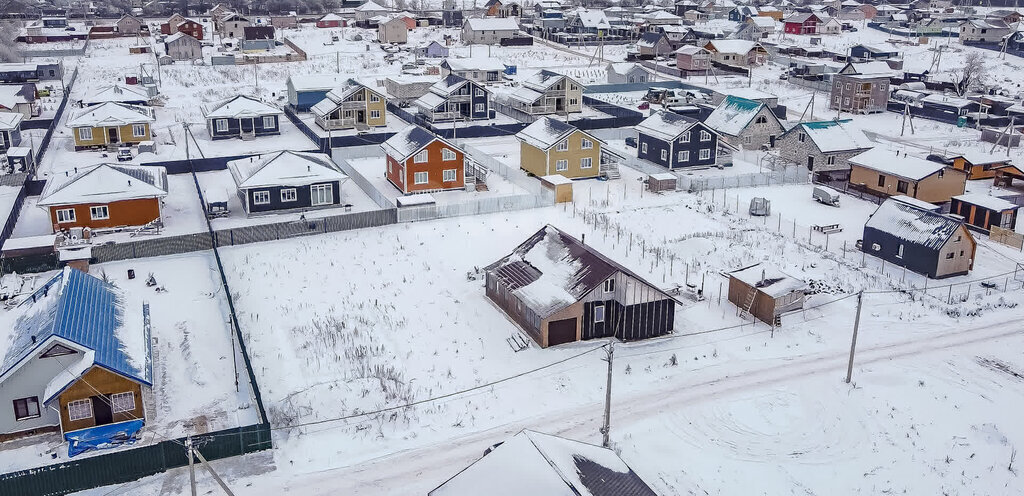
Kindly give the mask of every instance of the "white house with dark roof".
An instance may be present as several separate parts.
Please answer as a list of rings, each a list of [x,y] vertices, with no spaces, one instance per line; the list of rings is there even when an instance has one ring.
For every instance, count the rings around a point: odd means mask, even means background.
[[[510,17],[500,18],[486,17],[484,18],[471,18],[466,20],[463,25],[461,33],[461,38],[464,44],[499,44],[502,40],[515,38],[520,29],[516,19]]]
[[[280,134],[280,117],[284,114],[280,109],[250,96],[239,95],[215,104],[205,115],[207,129],[212,139],[224,139],[233,138],[252,139],[258,136],[275,135]]]

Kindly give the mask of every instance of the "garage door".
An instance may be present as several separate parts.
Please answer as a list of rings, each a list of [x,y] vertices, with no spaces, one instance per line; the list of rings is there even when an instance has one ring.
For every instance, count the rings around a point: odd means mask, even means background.
[[[561,320],[553,321],[548,324],[548,342],[549,346],[557,345],[576,341],[576,318],[570,318]]]

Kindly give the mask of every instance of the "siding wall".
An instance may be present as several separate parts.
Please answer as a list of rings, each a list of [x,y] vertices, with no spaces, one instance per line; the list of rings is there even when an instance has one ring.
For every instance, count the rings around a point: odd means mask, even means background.
[[[92,127],[92,140],[81,140],[78,129],[74,127],[72,131],[74,136],[76,149],[97,146],[104,146],[109,143],[109,129],[118,129],[119,137],[118,143],[138,143],[142,141],[147,141],[152,139],[150,124],[145,122],[145,134],[140,137],[133,136],[133,125],[127,125],[116,127]]]
[[[942,177],[938,174],[934,174],[918,182],[887,175],[874,170],[851,164],[850,184],[862,185],[870,191],[889,196],[903,194],[931,203],[941,203],[950,201],[952,196],[963,194],[966,183],[966,173],[958,170],[947,167],[943,172]],[[907,193],[898,192],[898,181],[904,181],[908,183]],[[884,186],[879,186],[879,176],[885,176]]]
[[[538,176],[547,175],[549,169],[551,174],[559,174],[572,179],[596,177],[600,175],[600,155],[601,143],[594,139],[586,136],[580,131],[576,131],[568,136],[569,146],[568,151],[557,151],[557,145],[552,147],[548,152],[547,163],[544,157],[544,151],[525,143],[521,143],[521,167],[531,173]],[[556,171],[556,162],[563,159],[567,161],[568,170],[564,171]],[[585,169],[580,167],[581,158],[591,157],[592,167]],[[593,148],[586,150],[582,150],[582,142],[584,138],[594,141]]]
[[[58,226],[62,229],[74,227],[89,227],[95,229],[125,226],[141,226],[160,218],[160,200],[155,198],[128,200],[109,203],[100,203],[53,206],[48,208],[52,226]],[[67,223],[57,223],[56,211],[64,208],[74,208],[76,221]],[[91,220],[90,207],[106,205],[108,207],[109,219],[101,220]]]
[[[59,396],[59,404],[61,424],[65,432],[97,426],[95,415],[89,418],[74,421],[70,421],[67,405],[73,401],[89,398],[100,394],[105,395],[128,392],[132,392],[135,397],[135,408],[132,412],[112,413],[112,423],[136,419],[144,419],[145,415],[143,405],[142,392],[140,384],[102,368],[94,366]]]
[[[332,186],[333,199],[331,204],[335,205],[341,203],[339,181],[332,181],[299,186],[280,186],[243,190],[243,195],[249,213],[258,213],[285,210],[312,208],[320,208],[312,206],[311,188],[315,185],[328,184]],[[257,205],[254,200],[256,193],[265,191],[269,193],[270,204]],[[281,192],[288,189],[296,189],[296,200],[288,202],[282,201]]]
[[[250,119],[208,119],[207,126],[212,139],[223,139],[237,137],[241,135],[243,120],[248,132],[250,124]],[[258,117],[251,119],[252,123],[252,128],[257,136],[272,135],[280,134],[280,123],[278,115],[272,115],[274,122],[273,127],[264,127],[263,117]],[[228,131],[217,131],[216,122],[223,120],[228,122]]]
[[[448,146],[439,140],[435,140],[426,147],[428,154],[428,163],[415,163],[415,157],[410,157],[403,163],[396,161],[393,157],[387,156],[387,161],[389,169],[385,171],[386,177],[400,190],[404,193],[451,189],[459,189],[465,186],[464,166],[465,155],[459,150]],[[429,181],[425,184],[415,184],[414,177],[416,172],[427,172]],[[456,169],[456,181],[443,182],[443,170]],[[456,155],[454,160],[442,161],[442,150],[446,148],[455,151]]]

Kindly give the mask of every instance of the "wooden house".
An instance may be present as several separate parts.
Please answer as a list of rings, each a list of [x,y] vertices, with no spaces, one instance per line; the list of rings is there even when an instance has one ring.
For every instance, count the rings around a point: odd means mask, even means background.
[[[128,105],[149,105],[151,96],[147,89],[138,85],[125,85],[117,83],[115,84],[101,87],[83,97],[81,101],[82,105],[88,107],[110,102],[118,103]]]
[[[487,84],[494,83],[500,83],[504,81],[503,74],[507,67],[498,58],[486,57],[462,58],[448,57],[440,64],[441,74],[442,77],[452,74],[478,82]]]
[[[151,124],[155,121],[151,108],[108,102],[78,110],[71,115],[66,125],[73,130],[76,150],[99,147],[105,147],[112,144],[135,144],[152,139]]]
[[[968,172],[968,180],[987,179],[994,178],[998,169],[1010,164],[1010,158],[1005,156],[1000,156],[978,151],[965,151],[952,157],[952,168]]]
[[[109,439],[114,444],[132,441],[147,419],[145,399],[150,394],[153,378],[148,306],[135,299],[126,298],[125,291],[97,277],[66,267],[41,285],[11,310],[10,338],[0,344],[0,356],[4,356],[0,378],[0,403],[6,406],[0,413],[0,440],[46,432],[59,432],[71,443],[71,456],[82,452],[78,439],[99,438],[105,441],[112,437],[104,432],[116,431],[125,435],[124,439]],[[82,443],[93,448],[97,444]]]
[[[958,218],[923,208],[910,202],[903,202],[896,198],[889,198],[881,204],[869,218],[864,227],[861,249],[866,253],[930,278],[941,278],[968,274],[972,268],[977,244],[964,222]]]
[[[723,141],[735,148],[758,149],[765,145],[774,146],[777,137],[783,133],[784,128],[769,106],[763,102],[731,95],[727,95],[724,99],[704,121],[705,125],[719,134]]]
[[[172,34],[176,32],[175,27],[180,23],[186,20],[186,18],[180,14],[174,12],[168,19],[168,20],[160,25],[160,33],[164,35],[168,35]]]
[[[250,215],[300,209],[304,210],[334,206],[341,203],[342,184],[348,178],[326,154],[289,151],[280,151],[231,161],[226,164],[234,180],[238,197],[246,213]]]
[[[728,300],[737,306],[741,314],[748,314],[770,325],[781,325],[780,318],[783,313],[802,308],[805,300],[805,293],[808,287],[804,281],[793,277],[770,265],[760,263],[729,272]]]
[[[601,166],[603,141],[590,134],[562,121],[544,117],[534,122],[515,135],[520,140],[521,158],[521,168],[531,174],[538,176],[557,174],[573,179],[594,178],[602,175]]]
[[[638,158],[647,160],[670,169],[715,165],[717,158],[718,134],[699,120],[672,112],[663,110],[654,113],[636,126],[638,134],[637,143]]]
[[[325,99],[328,92],[346,83],[347,78],[334,74],[305,74],[301,75],[293,74],[286,81],[286,86],[288,105],[300,112],[310,111],[311,107]]]
[[[233,138],[252,139],[258,136],[276,135],[280,134],[280,119],[283,113],[280,109],[249,96],[239,95],[216,104],[205,116],[207,130],[213,140]]]
[[[883,148],[873,148],[852,157],[848,161],[851,168],[849,181],[852,186],[880,196],[904,195],[931,203],[946,203],[954,196],[963,194],[965,190],[967,173],[947,166],[943,164],[908,155],[904,152],[894,151]]]
[[[641,58],[654,59],[660,57],[667,57],[672,54],[673,48],[668,38],[664,33],[655,31],[648,31],[643,33],[636,43]]]
[[[519,26],[516,18],[495,18],[487,17],[485,18],[474,18],[466,19],[461,30],[461,40],[466,44],[499,44],[504,40],[515,38],[519,31]]]
[[[334,28],[345,27],[345,18],[333,13],[328,13],[317,20],[315,24],[316,28]]]
[[[565,114],[582,112],[583,85],[571,77],[543,69],[523,79],[520,86],[508,94],[508,101],[514,109],[533,115]]]
[[[0,153],[4,153],[11,148],[20,146],[22,142],[21,125],[24,117],[21,113],[5,112],[0,112]]]
[[[851,59],[862,60],[885,60],[899,57],[899,51],[888,49],[874,45],[864,44],[858,44],[849,48],[848,52]]]
[[[46,210],[54,232],[77,227],[99,229],[146,225],[161,222],[161,201],[167,194],[167,172],[163,167],[110,164],[101,164],[49,176],[36,205]]]
[[[414,101],[412,105],[427,122],[443,122],[477,120],[489,119],[490,113],[490,91],[480,83],[468,80],[455,75],[450,75],[431,86],[428,92]]]
[[[348,79],[345,84],[329,91],[323,100],[314,105],[310,110],[314,114],[316,123],[325,130],[330,130],[377,127],[385,125],[387,98],[381,93],[352,79]]]
[[[198,39],[184,32],[178,32],[167,37],[164,41],[165,53],[174,60],[193,60],[202,58],[202,44]]]
[[[144,29],[147,26],[143,20],[131,14],[125,14],[115,24],[118,33],[123,36],[129,36],[141,34]]]
[[[759,42],[737,39],[729,39],[727,40],[716,40],[708,41],[703,47],[709,51],[714,62],[727,66],[739,68],[747,68],[764,64],[768,57],[768,52]]]
[[[1007,200],[998,197],[976,193],[953,196],[950,203],[950,213],[962,217],[966,223],[985,230],[991,230],[994,226],[1011,231],[1015,230],[1017,217],[1020,206]]]
[[[805,34],[810,35],[817,34],[817,28],[822,19],[818,14],[812,13],[796,13],[782,20],[784,27],[785,34]]]
[[[414,53],[421,58],[445,58],[449,56],[450,52],[449,48],[447,46],[443,45],[435,40],[431,40],[428,44],[414,48]]]
[[[407,43],[409,28],[405,17],[399,16],[395,16],[388,20],[378,24],[377,29],[377,40],[381,43],[390,43],[403,44]]]
[[[386,155],[386,178],[404,194],[422,193],[465,188],[466,182],[464,151],[452,143],[418,126],[410,126],[382,143],[381,147]]]

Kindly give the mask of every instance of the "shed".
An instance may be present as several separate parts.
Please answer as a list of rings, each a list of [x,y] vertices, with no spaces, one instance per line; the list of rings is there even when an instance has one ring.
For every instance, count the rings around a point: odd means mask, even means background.
[[[553,191],[556,203],[573,202],[573,180],[559,174],[554,174],[543,176],[540,179],[543,186]]]
[[[759,320],[774,326],[781,325],[780,314],[802,308],[805,300],[806,283],[781,271],[777,268],[764,263],[759,263],[728,272],[729,280],[728,300],[739,308],[740,313],[748,313]]]
[[[660,173],[656,174],[653,174],[648,177],[647,186],[649,191],[655,192],[668,191],[674,191],[677,186],[677,178],[674,174],[668,173]]]
[[[975,193],[970,193],[951,197],[950,213],[963,217],[966,223],[985,230],[989,230],[994,226],[1009,230],[1015,229],[1018,210],[1020,206],[999,197]]]

